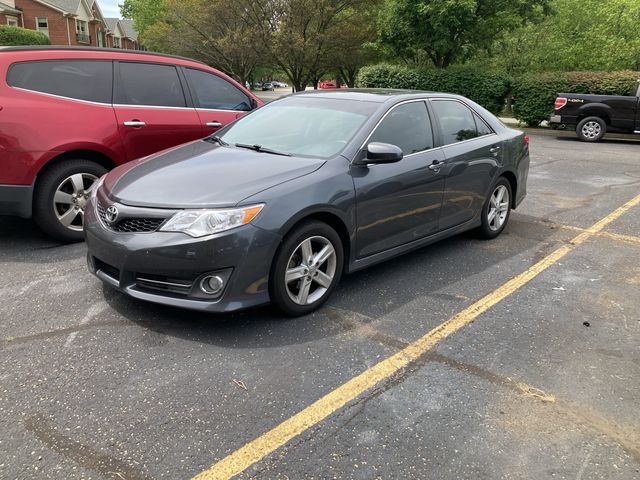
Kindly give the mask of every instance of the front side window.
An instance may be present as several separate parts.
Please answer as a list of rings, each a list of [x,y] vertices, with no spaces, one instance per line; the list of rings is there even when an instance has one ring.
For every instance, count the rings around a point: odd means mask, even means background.
[[[471,110],[460,102],[452,100],[433,100],[432,105],[441,127],[443,138],[443,144],[447,145],[466,140],[478,137],[477,129],[473,114]]]
[[[182,87],[176,68],[171,65],[166,65],[130,62],[120,62],[120,79],[117,90],[116,103],[130,105],[178,107],[187,107]]]
[[[341,152],[379,106],[377,103],[302,96],[281,99],[271,103],[239,119],[218,133],[222,140],[232,146],[236,144],[255,145],[299,157],[329,158]]]
[[[194,90],[197,104],[199,108],[246,111],[251,110],[251,103],[247,95],[230,83],[216,75],[192,68],[187,68],[186,71],[190,79]]]
[[[387,114],[369,139],[369,143],[374,142],[380,142],[395,145],[401,148],[404,155],[407,155],[433,148],[433,138],[431,124],[424,101],[419,101],[400,105],[394,108]]]
[[[36,17],[36,26],[37,30],[49,36],[48,24],[48,20],[47,17]]]
[[[112,61],[59,60],[54,61],[37,61],[16,63],[10,67],[6,82],[12,86],[44,93],[52,94],[65,97],[103,103],[111,103],[112,79]]]

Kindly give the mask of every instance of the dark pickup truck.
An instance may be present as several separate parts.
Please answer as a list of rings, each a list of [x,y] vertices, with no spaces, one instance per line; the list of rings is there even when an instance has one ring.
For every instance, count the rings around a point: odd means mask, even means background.
[[[549,122],[553,124],[575,125],[577,137],[584,141],[593,142],[599,141],[607,131],[640,134],[640,112],[639,108],[640,96],[640,84],[635,96],[619,96],[597,95],[565,93],[559,93],[555,101],[555,114],[551,116]]]

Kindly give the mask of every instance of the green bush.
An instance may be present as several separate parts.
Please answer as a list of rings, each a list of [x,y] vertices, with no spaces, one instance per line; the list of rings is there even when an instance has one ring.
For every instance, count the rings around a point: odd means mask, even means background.
[[[30,45],[46,45],[50,44],[49,38],[44,33],[32,30],[6,25],[0,25],[0,45],[5,46]]]
[[[512,93],[514,97],[513,114],[519,120],[531,126],[537,126],[542,120],[547,120],[554,110],[554,101],[558,93],[572,93],[614,95],[635,95],[637,86],[636,81],[640,76],[640,72],[626,71],[616,72],[549,72],[525,76],[515,80],[512,89]]]
[[[468,67],[452,67],[445,69],[437,69],[421,67],[411,67],[387,64],[379,64],[361,68],[355,83],[358,87],[371,88],[417,89],[459,94],[469,98],[496,114],[503,110],[510,83],[509,77],[499,74]]]

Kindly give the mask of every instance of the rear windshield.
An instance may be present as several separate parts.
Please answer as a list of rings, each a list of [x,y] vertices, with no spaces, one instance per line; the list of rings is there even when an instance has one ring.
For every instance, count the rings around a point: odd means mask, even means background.
[[[297,156],[328,158],[337,154],[345,147],[367,120],[378,108],[380,104],[353,100],[342,100],[329,98],[293,96],[269,104],[238,120],[219,134],[223,141],[232,145],[237,144],[256,145]]]
[[[112,89],[112,62],[95,60],[52,60],[50,61],[34,61],[17,63],[11,66],[7,78],[7,83],[14,87],[76,99],[104,103],[111,103]]]

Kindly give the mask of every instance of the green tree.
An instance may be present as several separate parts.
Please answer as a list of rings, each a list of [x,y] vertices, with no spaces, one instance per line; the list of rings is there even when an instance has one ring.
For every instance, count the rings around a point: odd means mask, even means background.
[[[507,34],[493,43],[485,56],[479,55],[474,61],[505,70],[515,76],[538,71],[611,70],[640,70],[640,36],[637,29],[640,24],[640,3],[636,0],[609,0],[605,2],[597,0],[556,0],[550,4],[554,13],[539,23],[526,25]]]
[[[547,13],[549,0],[388,0],[380,15],[379,24],[379,41],[391,56],[419,63],[426,57],[438,68],[445,68],[455,61],[462,61],[469,58],[479,50],[488,48],[505,33],[518,27],[531,20]]]
[[[354,15],[349,14],[350,9],[357,9],[368,2],[364,0],[267,0],[250,3],[250,23],[260,31],[270,61],[284,71],[295,91],[304,90],[309,83],[316,81],[333,66],[332,54],[335,50],[341,29],[350,23],[357,20]]]
[[[254,69],[264,59],[264,49],[256,28],[249,25],[246,16],[247,1],[242,0],[164,0],[164,13],[145,29],[141,36],[146,47],[152,50],[182,55],[194,58],[217,68],[232,76],[243,84],[250,78]]]
[[[134,20],[134,27],[139,34],[144,34],[148,28],[158,22],[163,20],[166,10],[165,0],[124,0],[123,4],[119,5],[122,17]]]

